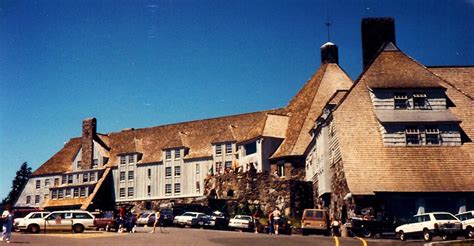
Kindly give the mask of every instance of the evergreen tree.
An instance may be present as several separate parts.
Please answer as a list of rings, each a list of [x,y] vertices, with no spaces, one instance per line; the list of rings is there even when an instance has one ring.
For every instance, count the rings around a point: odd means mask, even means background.
[[[30,166],[29,168],[27,162],[24,162],[16,173],[16,176],[12,182],[12,185],[11,190],[5,199],[3,199],[2,204],[5,205],[9,205],[13,206],[13,205],[16,201],[20,195],[23,189],[32,173],[31,168]]]

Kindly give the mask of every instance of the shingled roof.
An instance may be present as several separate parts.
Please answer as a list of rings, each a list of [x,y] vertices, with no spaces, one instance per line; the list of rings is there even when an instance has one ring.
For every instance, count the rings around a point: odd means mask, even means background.
[[[442,67],[428,67],[429,70],[440,77],[445,80],[463,93],[470,97],[472,100],[474,97],[474,66],[446,66]]]
[[[361,75],[343,101],[333,113],[336,130],[335,134],[339,140],[345,177],[350,191],[355,195],[372,194],[379,192],[428,192],[447,191],[451,192],[474,191],[474,177],[471,171],[474,161],[474,143],[466,142],[460,147],[384,147],[380,127],[375,114],[369,91],[369,87],[386,88],[445,87],[447,96],[456,106],[449,109],[462,122],[460,126],[470,139],[474,139],[474,106],[473,101],[450,84],[436,76],[423,66],[399,51],[382,51],[370,67]]]
[[[81,138],[73,138],[67,142],[61,150],[55,154],[41,166],[33,172],[33,176],[48,174],[60,173],[68,171],[72,168],[71,164],[75,156],[78,152],[81,147]]]
[[[335,63],[327,63],[322,65],[313,76],[290,102],[286,108],[287,111],[290,115],[285,139],[271,158],[276,159],[288,156],[302,156],[311,140],[311,136],[309,133],[314,124],[315,119],[321,112],[328,101],[337,90],[349,89],[352,85],[352,81],[346,73]]]

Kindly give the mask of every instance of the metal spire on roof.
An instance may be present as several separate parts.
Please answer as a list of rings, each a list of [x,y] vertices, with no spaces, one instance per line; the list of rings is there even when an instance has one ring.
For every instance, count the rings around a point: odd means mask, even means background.
[[[325,24],[327,28],[327,40],[329,43],[330,39],[330,27],[332,24],[331,22],[327,21],[326,20]]]

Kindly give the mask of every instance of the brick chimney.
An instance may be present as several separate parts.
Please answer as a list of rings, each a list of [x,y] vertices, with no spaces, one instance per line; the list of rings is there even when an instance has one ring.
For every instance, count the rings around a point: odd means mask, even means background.
[[[361,23],[362,41],[363,63],[363,71],[370,64],[378,53],[378,52],[385,43],[391,42],[396,45],[395,34],[395,22],[393,18],[389,17],[383,17],[379,18],[363,18]]]
[[[321,55],[321,64],[331,63],[335,63],[338,64],[338,47],[334,44],[330,42],[327,42],[320,47]]]
[[[94,118],[90,118],[83,120],[82,135],[82,165],[83,169],[90,169],[92,168],[93,160],[93,139],[96,134],[96,119]]]

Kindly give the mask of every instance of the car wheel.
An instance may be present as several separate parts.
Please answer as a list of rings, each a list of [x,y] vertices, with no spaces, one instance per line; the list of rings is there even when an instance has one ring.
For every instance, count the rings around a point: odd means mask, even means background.
[[[306,229],[302,229],[302,235],[304,236],[308,236],[309,234],[307,230]]]
[[[467,227],[466,230],[466,239],[474,238],[474,229],[471,227]]]
[[[370,238],[374,235],[372,235],[372,231],[368,229],[363,229],[362,234],[364,238]]]
[[[449,240],[451,238],[447,235],[442,235],[442,240],[445,241]]]
[[[73,232],[76,233],[82,233],[84,230],[84,226],[80,225],[81,224],[77,224],[73,226]]]
[[[39,233],[40,231],[40,227],[38,225],[34,224],[33,225],[29,225],[27,229],[30,233]]]
[[[404,232],[403,231],[399,231],[398,235],[400,240],[403,241],[407,240],[406,239],[406,236]]]
[[[432,240],[432,236],[430,232],[428,231],[430,230],[424,229],[423,232],[423,238],[425,242],[428,242]]]

